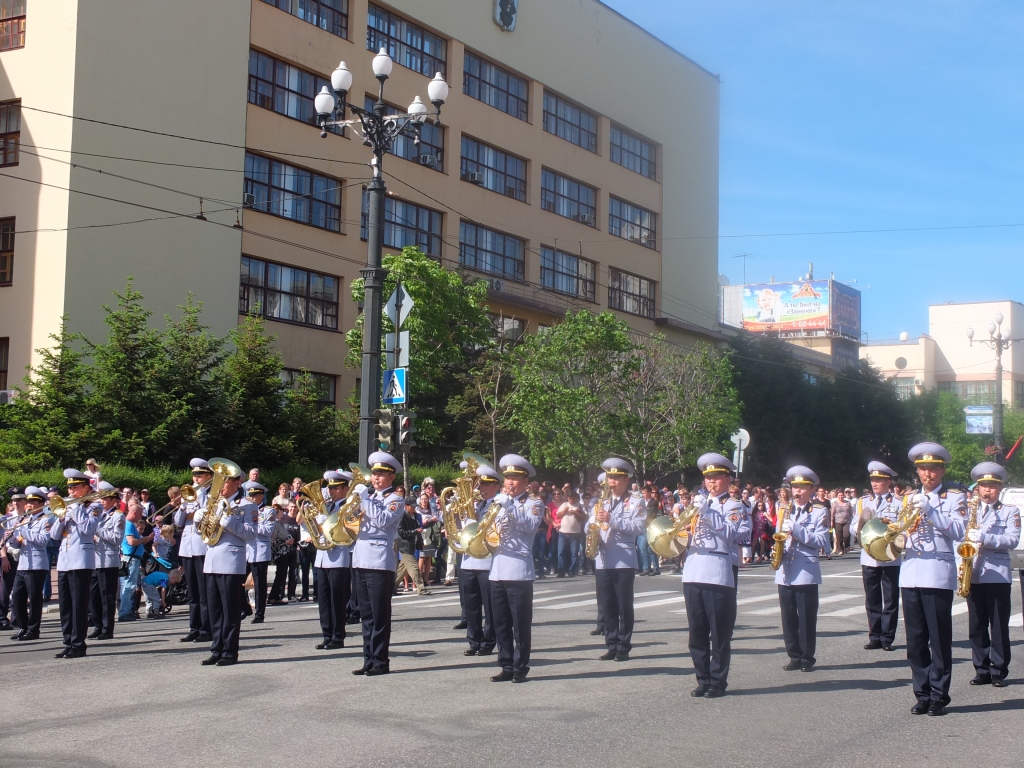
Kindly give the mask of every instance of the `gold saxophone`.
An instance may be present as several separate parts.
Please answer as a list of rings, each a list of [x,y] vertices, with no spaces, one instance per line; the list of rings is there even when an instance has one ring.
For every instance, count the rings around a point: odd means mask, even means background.
[[[243,473],[240,467],[232,461],[222,458],[213,458],[208,462],[214,474],[212,478],[206,507],[202,518],[196,529],[207,546],[215,546],[219,541],[223,532],[223,528],[220,523],[221,513],[230,515],[232,511],[230,505],[226,499],[221,499],[221,491],[226,480],[232,477],[241,477]],[[225,501],[222,509],[221,501]]]
[[[786,542],[789,538],[790,534],[781,532],[783,523],[787,520],[792,512],[795,502],[791,502],[788,506],[782,508],[777,517],[777,523],[776,530],[773,536],[774,543],[770,561],[770,566],[772,570],[777,570],[781,567]]]
[[[322,527],[317,523],[316,518],[321,515],[327,516],[327,507],[321,489],[322,481],[316,481],[302,486],[299,491],[299,505],[302,516],[302,523],[308,534],[315,549],[324,551],[332,549],[336,546],[332,541],[328,540]]]
[[[978,529],[978,512],[981,502],[979,497],[973,497],[967,502],[968,512],[968,519],[964,541],[957,547],[957,554],[962,558],[958,569],[957,584],[957,595],[966,598],[970,594],[974,563],[980,549],[979,545],[969,541],[966,537],[966,533],[973,529]]]
[[[491,465],[487,460],[477,454],[468,451],[463,453],[463,458],[467,465],[462,476],[455,479],[455,485],[444,488],[439,497],[443,525],[447,539],[449,548],[457,554],[464,555],[476,532],[476,528],[467,533],[476,521],[475,501],[480,499],[479,493],[475,490],[477,468]]]
[[[600,542],[600,532],[608,528],[607,523],[598,524],[595,522],[588,525],[585,541],[585,557],[591,559],[597,558]],[[611,492],[607,480],[601,484],[601,493],[595,507],[595,513],[604,509],[604,504],[611,496]]]
[[[336,512],[329,515],[322,528],[326,539],[334,545],[344,547],[354,544],[358,536],[362,518],[361,506],[363,497],[354,490],[357,484],[369,485],[371,481],[371,470],[356,463],[350,463],[349,467],[353,474],[349,493],[341,508]]]

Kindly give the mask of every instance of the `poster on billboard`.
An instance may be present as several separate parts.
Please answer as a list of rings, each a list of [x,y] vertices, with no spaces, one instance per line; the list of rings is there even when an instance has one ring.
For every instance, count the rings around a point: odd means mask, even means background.
[[[967,406],[963,409],[966,415],[966,434],[993,434],[993,406]]]
[[[830,292],[830,280],[814,280],[791,283],[756,284],[744,286],[742,328],[753,332],[778,331],[821,330],[829,328]]]
[[[861,335],[861,295],[859,291],[844,284],[831,280],[831,316],[830,329],[844,336],[859,340]]]

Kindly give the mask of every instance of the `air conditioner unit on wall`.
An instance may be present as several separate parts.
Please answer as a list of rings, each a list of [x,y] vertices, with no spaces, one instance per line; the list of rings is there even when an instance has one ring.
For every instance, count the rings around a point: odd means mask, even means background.
[[[471,183],[476,184],[483,184],[484,180],[484,174],[479,172],[469,172],[464,175],[465,180]]]
[[[493,278],[488,280],[488,286],[489,290],[497,292],[501,292],[503,289],[503,280]]]
[[[4,405],[7,404],[15,398],[15,390],[0,390],[0,405]]]
[[[576,214],[576,220],[589,226],[594,226],[594,216],[590,214]]]
[[[430,168],[436,168],[438,164],[438,160],[436,156],[430,155],[419,155],[418,159],[420,164],[426,166]]]

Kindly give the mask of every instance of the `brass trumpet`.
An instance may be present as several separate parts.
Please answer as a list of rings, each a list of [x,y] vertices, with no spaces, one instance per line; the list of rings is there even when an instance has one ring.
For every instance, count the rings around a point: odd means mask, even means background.
[[[194,486],[190,484],[185,484],[180,487],[180,494],[183,500],[190,503],[195,501],[198,495],[199,490],[210,486],[213,480],[213,475],[210,478],[197,486]]]

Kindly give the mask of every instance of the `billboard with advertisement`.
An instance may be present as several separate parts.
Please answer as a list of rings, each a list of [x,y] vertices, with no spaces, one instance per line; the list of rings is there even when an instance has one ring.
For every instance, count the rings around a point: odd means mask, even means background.
[[[789,283],[754,284],[742,286],[742,328],[752,332],[778,332],[831,331],[856,339],[860,338],[860,291],[832,280],[809,280]]]

